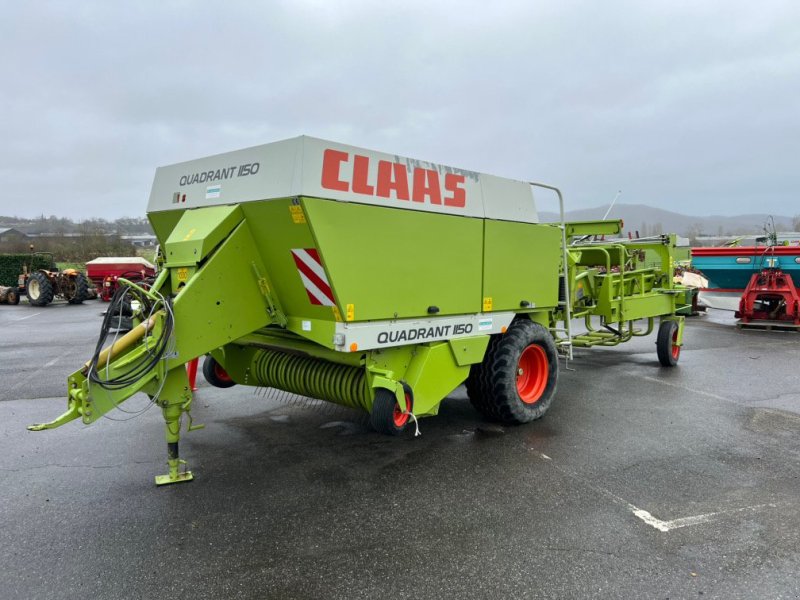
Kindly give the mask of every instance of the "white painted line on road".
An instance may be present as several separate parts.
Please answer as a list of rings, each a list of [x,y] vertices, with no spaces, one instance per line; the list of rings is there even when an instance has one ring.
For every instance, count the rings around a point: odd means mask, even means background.
[[[763,504],[715,512],[694,516],[680,518],[669,521],[663,521],[655,517],[647,511],[638,508],[629,504],[629,508],[633,514],[644,522],[658,530],[664,532],[668,532],[674,529],[705,523],[713,520],[717,517],[723,515],[732,514],[745,511],[752,511],[770,508],[778,508],[778,504]]]
[[[9,388],[9,394],[12,394],[28,382],[32,380],[47,369],[56,364],[59,360],[73,352],[73,350],[69,349],[53,359],[44,364],[44,365],[32,373],[25,379],[20,380]]]
[[[725,510],[693,516],[679,518],[668,521],[660,520],[649,512],[634,505],[606,489],[590,482],[585,478],[575,473],[556,465],[552,458],[540,452],[533,450],[542,459],[548,461],[553,468],[568,477],[610,499],[616,504],[624,506],[634,515],[648,525],[662,532],[666,533],[675,529],[701,524],[712,521],[719,517],[746,511],[755,511],[765,509],[773,509],[790,503],[770,503]]]
[[[35,313],[27,316],[26,317],[22,317],[18,319],[15,319],[12,321],[16,322],[31,318],[40,314],[42,314],[40,311],[39,313]]]
[[[641,379],[657,383],[690,392],[694,393],[714,399],[736,404],[741,404],[734,400],[688,386],[679,384],[650,376],[642,376]]]

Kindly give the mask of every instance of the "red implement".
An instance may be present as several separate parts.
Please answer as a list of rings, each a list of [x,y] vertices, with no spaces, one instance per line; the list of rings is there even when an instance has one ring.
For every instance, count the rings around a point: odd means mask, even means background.
[[[140,257],[101,257],[86,263],[87,275],[97,289],[102,300],[110,301],[118,286],[117,280],[122,277],[134,282],[140,282],[155,276],[155,267],[148,261]]]
[[[765,269],[752,276],[740,300],[739,310],[734,314],[741,319],[742,324],[747,324],[756,321],[771,321],[800,327],[800,295],[792,280],[791,276],[778,269]]]

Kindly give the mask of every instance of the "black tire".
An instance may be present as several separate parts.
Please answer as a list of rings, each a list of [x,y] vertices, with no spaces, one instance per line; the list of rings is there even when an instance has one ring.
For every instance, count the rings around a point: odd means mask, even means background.
[[[35,271],[29,275],[26,285],[26,294],[30,305],[37,306],[45,306],[52,302],[54,295],[53,285],[49,278],[43,273],[39,271]]]
[[[74,280],[74,295],[67,301],[71,304],[80,304],[88,298],[88,281],[85,275],[81,273],[76,273]]]
[[[117,315],[111,317],[109,328],[110,330],[114,330],[124,332],[130,331],[133,327],[132,318],[130,317],[124,317]]]
[[[133,315],[132,306],[130,301],[124,300],[124,301],[111,304],[109,308],[112,315],[131,316]]]
[[[237,384],[230,378],[230,377],[221,365],[211,356],[207,355],[204,360],[203,367],[203,375],[207,382],[213,386],[220,388],[229,388]]]
[[[664,321],[660,324],[657,336],[656,345],[658,359],[661,365],[667,367],[673,367],[677,365],[680,355],[681,347],[676,345],[678,330],[678,323],[674,321]]]
[[[546,327],[526,319],[521,319],[513,322],[505,334],[498,337],[496,344],[487,351],[482,367],[485,379],[486,392],[476,407],[486,417],[508,424],[522,424],[541,418],[549,409],[555,394],[558,378],[558,356],[554,340]]]
[[[483,361],[471,366],[470,373],[465,383],[467,394],[473,407],[486,418],[493,421],[500,421],[500,416],[495,406],[491,401],[491,392],[487,377],[488,371],[485,365],[490,364],[492,360],[498,344],[502,336],[500,335],[493,335],[490,339]]]
[[[370,420],[372,427],[379,433],[390,435],[399,435],[406,427],[409,421],[412,408],[412,400],[410,392],[407,390],[405,394],[407,412],[403,413],[400,408],[394,394],[388,390],[379,387],[376,391],[371,413]]]
[[[18,305],[20,300],[20,296],[18,288],[12,286],[7,290],[5,298],[7,304],[12,305]]]

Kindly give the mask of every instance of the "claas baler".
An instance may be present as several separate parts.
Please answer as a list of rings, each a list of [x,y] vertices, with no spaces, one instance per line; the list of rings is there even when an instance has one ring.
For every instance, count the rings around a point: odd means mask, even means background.
[[[137,392],[143,392],[164,412],[169,471],[155,479],[160,484],[191,480],[192,475],[179,457],[178,444],[184,414],[191,430],[192,395],[184,365],[203,354],[221,377],[239,384],[274,388],[309,398],[322,399],[364,411],[377,431],[394,435],[419,418],[435,415],[443,398],[464,382],[471,402],[486,418],[510,424],[525,423],[543,416],[552,402],[557,385],[560,355],[571,360],[574,346],[614,345],[653,331],[655,318],[661,318],[656,350],[662,365],[676,364],[682,343],[683,318],[675,315],[679,292],[672,283],[674,235],[642,240],[605,239],[621,232],[620,221],[564,223],[548,224],[539,223],[532,189],[548,187],[305,137],[295,138],[157,169],[147,213],[160,243],[163,268],[148,290],[130,281],[115,294],[115,302],[134,302],[134,328],[110,341],[108,316],[92,358],[68,378],[67,411],[52,422],[30,427],[36,430],[53,428],[78,418],[90,424]],[[645,249],[661,258],[660,266],[643,266]],[[585,330],[575,334],[574,320],[584,318]]]

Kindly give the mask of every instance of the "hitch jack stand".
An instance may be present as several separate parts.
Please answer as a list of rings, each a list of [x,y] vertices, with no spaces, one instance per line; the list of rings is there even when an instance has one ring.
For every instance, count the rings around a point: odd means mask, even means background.
[[[165,430],[168,454],[168,462],[169,469],[167,474],[155,476],[155,482],[157,486],[192,481],[194,476],[191,471],[186,468],[186,461],[179,458],[179,448],[178,444],[180,436],[181,417],[184,410],[183,405],[180,402],[167,404],[162,409],[165,420]],[[180,471],[181,465],[184,465],[184,470]]]

